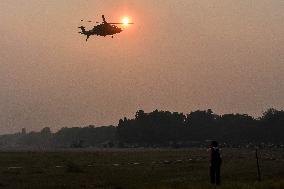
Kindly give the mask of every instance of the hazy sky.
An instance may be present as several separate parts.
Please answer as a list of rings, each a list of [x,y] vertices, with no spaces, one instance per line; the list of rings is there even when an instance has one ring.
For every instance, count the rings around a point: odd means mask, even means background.
[[[133,116],[137,109],[148,111],[158,109],[185,112],[210,108],[217,113],[246,113],[257,116],[270,107],[284,109],[284,0],[278,0],[144,0],[12,0],[0,0],[0,133],[15,132],[26,126],[28,131],[40,129],[47,126],[55,131],[61,127],[82,126],[90,124],[101,125],[117,124],[120,118]],[[114,22],[120,21],[123,16],[129,16],[135,24],[113,38],[93,37],[86,44],[85,37],[78,34],[81,19],[101,20],[101,14],[105,14],[108,20]]]

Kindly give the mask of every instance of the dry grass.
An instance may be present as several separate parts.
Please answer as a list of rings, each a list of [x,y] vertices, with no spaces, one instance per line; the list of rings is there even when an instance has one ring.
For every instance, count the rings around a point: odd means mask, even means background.
[[[205,149],[177,150],[119,150],[90,151],[71,151],[49,152],[0,152],[0,187],[5,188],[30,188],[28,189],[39,188],[43,189],[50,188],[85,188],[134,189],[138,188],[153,189],[159,188],[164,189],[169,189],[173,188],[180,189],[195,189],[216,188],[208,183],[208,155]],[[223,149],[224,163],[222,169],[222,186],[217,188],[224,189],[277,189],[284,188],[284,151],[262,151],[261,162],[261,168],[263,175],[264,181],[260,182],[256,182],[257,176],[254,152],[249,150],[241,150]],[[20,169],[8,169],[8,167],[23,167]]]

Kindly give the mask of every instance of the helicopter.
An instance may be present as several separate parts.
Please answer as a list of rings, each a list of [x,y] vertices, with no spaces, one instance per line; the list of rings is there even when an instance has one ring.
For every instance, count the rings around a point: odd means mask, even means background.
[[[102,15],[102,20],[104,21],[100,24],[95,26],[91,30],[87,31],[84,26],[77,27],[82,30],[79,32],[78,33],[82,34],[87,36],[86,41],[88,41],[89,37],[92,35],[94,35],[106,37],[107,35],[111,35],[112,39],[113,37],[113,35],[120,33],[123,31],[122,29],[116,26],[116,25],[125,24],[125,23],[108,23],[106,20],[104,15]],[[128,24],[135,24],[133,23],[126,23]],[[87,22],[91,22],[93,21],[89,21]],[[85,20],[80,20],[83,21]],[[98,23],[100,22],[95,22]]]

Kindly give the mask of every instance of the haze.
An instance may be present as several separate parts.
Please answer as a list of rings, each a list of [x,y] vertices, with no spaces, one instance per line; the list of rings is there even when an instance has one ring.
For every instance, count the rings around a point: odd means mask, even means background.
[[[252,0],[248,1],[230,0],[154,0],[118,0],[114,1],[82,0],[48,0],[0,0],[0,81],[0,133],[18,132],[23,126],[29,130],[39,130],[44,127],[51,127],[54,131],[65,126],[83,126],[91,124],[98,126],[116,124],[120,118],[133,116],[139,108],[149,112],[156,109],[185,112],[211,108],[215,113],[246,113],[257,117],[268,108],[272,107],[280,109],[284,109],[284,0]],[[84,37],[78,34],[81,19],[101,21],[101,14],[105,14],[108,21],[117,22],[127,15],[135,24],[113,38],[93,37],[86,43]]]

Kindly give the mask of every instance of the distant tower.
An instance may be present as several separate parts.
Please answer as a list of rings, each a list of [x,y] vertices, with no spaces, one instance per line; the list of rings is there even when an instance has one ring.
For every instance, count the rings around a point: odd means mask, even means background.
[[[25,135],[26,133],[26,128],[22,128],[22,130],[21,134]]]

